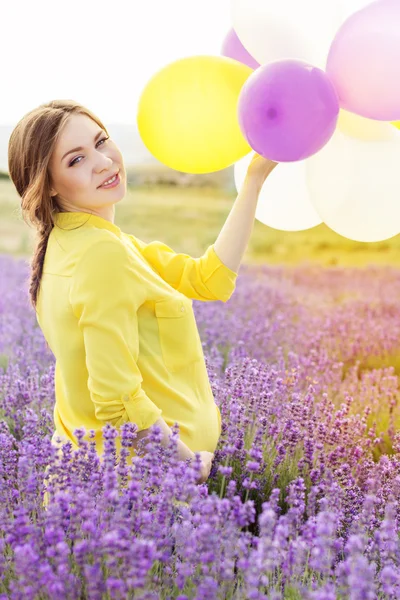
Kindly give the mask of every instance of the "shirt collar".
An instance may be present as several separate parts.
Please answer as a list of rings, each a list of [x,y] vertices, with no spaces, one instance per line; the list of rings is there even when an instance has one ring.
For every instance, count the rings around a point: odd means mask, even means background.
[[[55,226],[65,230],[71,230],[81,226],[91,228],[95,227],[109,230],[116,235],[121,238],[122,234],[121,230],[118,226],[104,218],[90,213],[84,212],[75,211],[71,212],[57,212],[53,214]]]

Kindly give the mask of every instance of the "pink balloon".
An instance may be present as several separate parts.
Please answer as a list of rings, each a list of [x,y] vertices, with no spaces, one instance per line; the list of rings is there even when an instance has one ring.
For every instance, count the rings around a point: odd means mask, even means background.
[[[329,140],[335,131],[339,112],[339,105],[336,91],[324,71],[303,61],[290,59],[278,61],[262,66],[251,74],[242,88],[238,103],[239,124],[242,132],[252,149],[262,156],[278,162],[287,162],[303,160],[320,150]]]
[[[253,69],[257,69],[260,65],[249,53],[245,48],[239,39],[233,27],[228,33],[225,38],[222,46],[221,53],[222,55],[236,60],[243,63]]]
[[[348,18],[343,24],[337,33],[331,46],[327,61],[326,71],[336,88],[341,108],[367,118],[385,121],[400,120],[400,0],[377,0]]]

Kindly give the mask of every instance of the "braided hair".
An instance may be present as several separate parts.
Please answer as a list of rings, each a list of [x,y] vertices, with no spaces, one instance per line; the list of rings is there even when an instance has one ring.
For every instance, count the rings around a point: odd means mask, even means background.
[[[30,266],[29,294],[31,303],[36,313],[36,308],[46,251],[50,234],[54,226],[54,213],[63,211],[56,196],[51,196],[50,192],[52,183],[49,171],[49,164],[56,145],[65,124],[72,113],[86,115],[107,132],[106,128],[99,118],[88,109],[73,100],[54,100],[41,105],[27,113],[17,124],[11,134],[8,145],[8,168],[10,176],[21,199],[22,218],[29,226],[33,225],[37,233],[37,240]]]

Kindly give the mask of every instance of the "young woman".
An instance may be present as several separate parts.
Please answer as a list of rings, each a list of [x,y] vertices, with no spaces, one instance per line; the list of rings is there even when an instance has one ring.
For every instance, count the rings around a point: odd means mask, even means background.
[[[122,155],[99,118],[80,104],[66,100],[56,100],[39,106],[24,116],[15,127],[9,141],[8,156],[10,176],[20,196],[23,218],[38,230],[38,243],[31,264],[30,296],[40,328],[55,358],[55,397],[53,446],[68,440],[77,448],[73,432],[77,428],[94,429],[97,454],[103,455],[102,427],[108,422],[117,427],[128,421],[138,424],[138,441],[146,436],[154,423],[161,427],[166,445],[175,421],[180,425],[179,460],[193,459],[200,451],[202,463],[201,482],[207,481],[221,430],[221,417],[210,387],[201,344],[192,307],[192,300],[227,302],[234,290],[238,270],[252,230],[258,195],[264,180],[277,164],[256,155],[250,165],[245,183],[217,240],[199,259],[175,251],[160,241],[145,243],[133,235],[123,232],[114,222],[115,206],[126,194],[126,174]]]

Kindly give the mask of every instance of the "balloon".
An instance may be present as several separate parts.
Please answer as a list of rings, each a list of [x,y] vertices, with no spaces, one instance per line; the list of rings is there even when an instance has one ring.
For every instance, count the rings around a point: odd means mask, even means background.
[[[228,32],[225,38],[222,46],[221,53],[223,55],[239,61],[253,69],[255,69],[260,66],[258,62],[249,54],[240,41],[236,33],[233,28]]]
[[[341,26],[332,43],[328,57],[326,71],[338,91],[340,107],[367,118],[386,121],[400,120],[400,29],[398,25],[400,21],[400,2],[396,0],[379,0],[350,16]]]
[[[325,68],[326,60],[331,42],[343,19],[339,8],[335,1],[311,0],[231,0],[231,21],[240,40],[248,52],[262,65],[278,60],[289,59],[297,59],[312,63],[321,68]]]
[[[381,135],[388,137],[382,141],[364,141],[347,136],[337,129],[328,144],[318,153],[307,161],[306,169],[311,201],[315,209],[327,226],[339,234],[352,240],[364,242],[374,242],[388,239],[400,233],[400,179],[398,175],[398,168],[400,153],[400,132],[389,123],[380,123],[381,127],[388,130]]]
[[[356,12],[360,10],[371,3],[372,0],[339,0],[340,12],[344,22],[347,18]]]
[[[255,216],[259,221],[268,226],[279,230],[290,231],[301,231],[319,225],[322,221],[312,205],[306,179],[305,161],[279,165],[269,174],[259,194]],[[234,167],[235,183],[238,193],[244,182],[248,167],[254,155],[250,153],[238,161]]]
[[[339,110],[339,105],[335,89],[323,71],[302,61],[286,60],[265,65],[253,72],[244,85],[240,93],[238,106],[239,124],[243,133],[251,148],[261,155],[274,161],[283,162],[302,160],[317,152],[331,137],[336,127]]]
[[[238,121],[237,106],[240,91],[247,78],[253,72],[251,68],[227,57],[215,56],[195,56],[182,59],[168,65],[162,69],[148,82],[139,100],[137,123],[142,140],[152,154],[160,161],[171,168],[188,173],[209,173],[228,167],[251,150],[241,132]]]
[[[393,139],[392,128],[382,127],[382,122],[365,118],[341,109],[339,115],[337,126],[340,131],[346,135],[366,141],[377,141],[387,139]]]
[[[396,121],[391,124],[393,125],[398,129],[400,129],[400,121]]]

